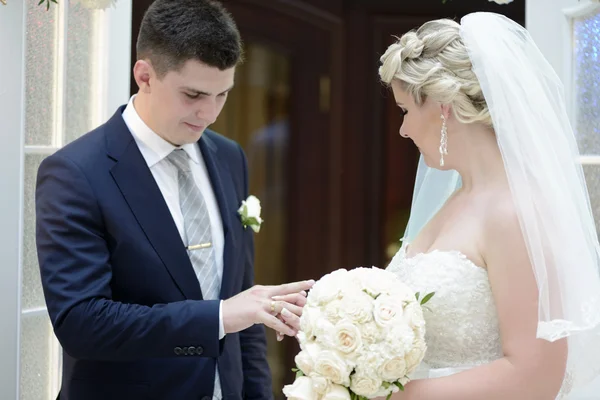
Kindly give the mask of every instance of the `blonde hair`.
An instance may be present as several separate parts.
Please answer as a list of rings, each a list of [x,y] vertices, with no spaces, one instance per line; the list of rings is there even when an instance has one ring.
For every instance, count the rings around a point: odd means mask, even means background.
[[[406,33],[395,43],[390,45],[380,60],[382,64],[379,69],[380,78],[386,85],[390,85],[393,79],[401,82],[403,90],[412,95],[416,104],[421,105],[428,98],[443,104],[450,105],[457,120],[463,123],[472,123],[479,122],[491,127],[492,120],[478,80],[473,70],[467,49],[460,35],[460,24],[448,19],[441,19],[424,23],[418,30]]]

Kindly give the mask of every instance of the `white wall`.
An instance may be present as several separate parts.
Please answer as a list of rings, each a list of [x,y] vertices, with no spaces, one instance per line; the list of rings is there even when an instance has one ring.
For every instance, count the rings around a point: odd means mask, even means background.
[[[21,254],[22,220],[20,213],[22,209],[23,122],[24,118],[23,106],[24,66],[24,2],[15,1],[6,6],[0,6],[0,93],[0,275],[0,399],[16,399],[17,394],[19,341],[18,329],[20,312],[20,285],[19,270]]]

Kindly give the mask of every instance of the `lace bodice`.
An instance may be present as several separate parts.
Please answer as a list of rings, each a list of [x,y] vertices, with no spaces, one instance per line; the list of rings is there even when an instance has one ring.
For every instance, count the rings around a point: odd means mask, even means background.
[[[426,322],[426,342],[428,347],[424,361],[430,368],[445,368],[470,367],[488,363],[503,356],[500,339],[499,328],[496,310],[486,270],[476,265],[459,252],[453,251],[436,251],[418,254],[407,259],[404,245],[392,260],[387,270],[396,273],[400,279],[416,291],[423,293],[435,292],[435,296],[428,302],[424,314]]]

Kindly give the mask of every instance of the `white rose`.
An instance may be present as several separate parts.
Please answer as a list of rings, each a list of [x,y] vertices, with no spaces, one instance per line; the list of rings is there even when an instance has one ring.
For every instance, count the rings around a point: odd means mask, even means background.
[[[332,300],[341,298],[344,291],[353,292],[354,290],[347,275],[348,271],[344,269],[339,269],[324,276],[315,283],[308,293],[307,302],[310,305],[314,305],[318,306],[326,304],[332,301]]]
[[[350,400],[351,398],[350,394],[347,388],[339,385],[331,385],[328,392],[320,399],[323,400]]]
[[[387,359],[382,362],[378,369],[378,375],[382,380],[390,382],[394,382],[406,375],[406,363],[403,357],[396,357],[391,359]]]
[[[360,355],[357,359],[356,364],[357,365],[356,370],[361,373],[366,373],[374,371],[379,364],[381,360],[382,356],[379,351],[380,347],[376,345],[374,346],[369,346],[363,347]]]
[[[250,195],[246,200],[241,203],[244,205],[246,205],[247,209],[247,216],[256,218],[260,220],[261,208],[260,200],[256,197],[252,195]]]
[[[300,328],[302,332],[306,335],[306,339],[310,340],[314,333],[313,331],[316,323],[318,321],[322,318],[322,314],[320,309],[314,306],[309,305],[305,305],[302,312],[302,316],[300,318]]]
[[[356,271],[356,278],[363,289],[367,291],[370,295],[375,296],[383,293],[400,297],[404,300],[414,299],[414,291],[411,289],[399,279],[397,275],[389,271],[374,267],[370,268],[359,268],[350,272]]]
[[[394,289],[395,275],[375,267],[370,268],[358,268],[351,271],[355,276],[355,278],[360,285],[369,295],[374,297],[382,293],[387,293]]]
[[[315,392],[313,388],[312,381],[308,376],[304,376],[296,378],[296,379],[292,385],[288,385],[284,386],[283,391],[284,395],[289,399],[296,400],[318,400],[319,396]]]
[[[367,397],[371,397],[375,396],[380,389],[382,385],[382,381],[373,377],[356,373],[357,374],[352,375],[351,380],[350,388],[354,393],[358,395]]]
[[[333,336],[334,343],[333,344],[335,349],[345,354],[349,354],[354,352],[361,347],[362,343],[359,328],[348,320],[344,320],[336,324]]]
[[[422,308],[419,303],[415,301],[411,301],[409,304],[404,307],[404,313],[403,317],[405,322],[413,328],[417,327],[421,328],[425,326],[425,322]]]
[[[318,355],[322,350],[318,343],[311,342],[313,343],[305,343],[303,350],[298,353],[295,357],[295,362],[297,366],[305,375],[309,375],[313,371],[315,360]]]
[[[363,342],[364,343],[372,344],[377,343],[383,338],[384,333],[374,321],[372,321],[367,323],[360,326],[360,329]]]
[[[309,374],[313,371],[314,361],[306,351],[302,350],[295,356],[294,360],[297,367],[298,368],[305,374]]]
[[[323,343],[326,347],[332,346],[333,342],[332,335],[334,331],[334,326],[331,322],[324,318],[320,318],[313,327],[313,335],[319,342]]]
[[[347,385],[349,381],[349,375],[351,371],[350,367],[343,358],[333,351],[322,351],[316,359],[314,367],[314,372],[330,380],[331,382],[342,385]]]
[[[373,317],[373,298],[362,291],[353,296],[345,296],[341,301],[347,318],[351,319],[354,322],[362,324],[372,321]]]
[[[263,221],[260,216],[261,210],[260,200],[251,194],[247,199],[243,201],[239,209],[238,210],[238,214],[241,216],[243,224],[249,226],[258,234],[261,225]]]
[[[330,384],[329,380],[324,377],[314,373],[310,374],[314,391],[320,395],[322,395],[326,393],[329,389]]]
[[[418,366],[422,361],[425,355],[427,347],[425,342],[421,339],[417,338],[413,344],[412,348],[405,356],[405,360],[407,368],[407,375],[413,372]]]
[[[335,324],[341,320],[345,314],[343,304],[341,300],[335,299],[326,305],[324,311],[325,316],[329,319],[329,321]]]
[[[390,296],[382,294],[374,301],[373,310],[375,322],[380,326],[385,327],[394,324],[397,319],[402,317],[403,312],[401,299],[395,296]]]

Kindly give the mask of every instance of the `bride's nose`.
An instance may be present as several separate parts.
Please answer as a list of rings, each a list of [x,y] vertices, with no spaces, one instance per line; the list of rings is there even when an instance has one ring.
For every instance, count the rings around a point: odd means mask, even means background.
[[[399,132],[400,136],[404,138],[408,138],[409,136],[408,134],[403,131],[402,126],[399,130]]]

